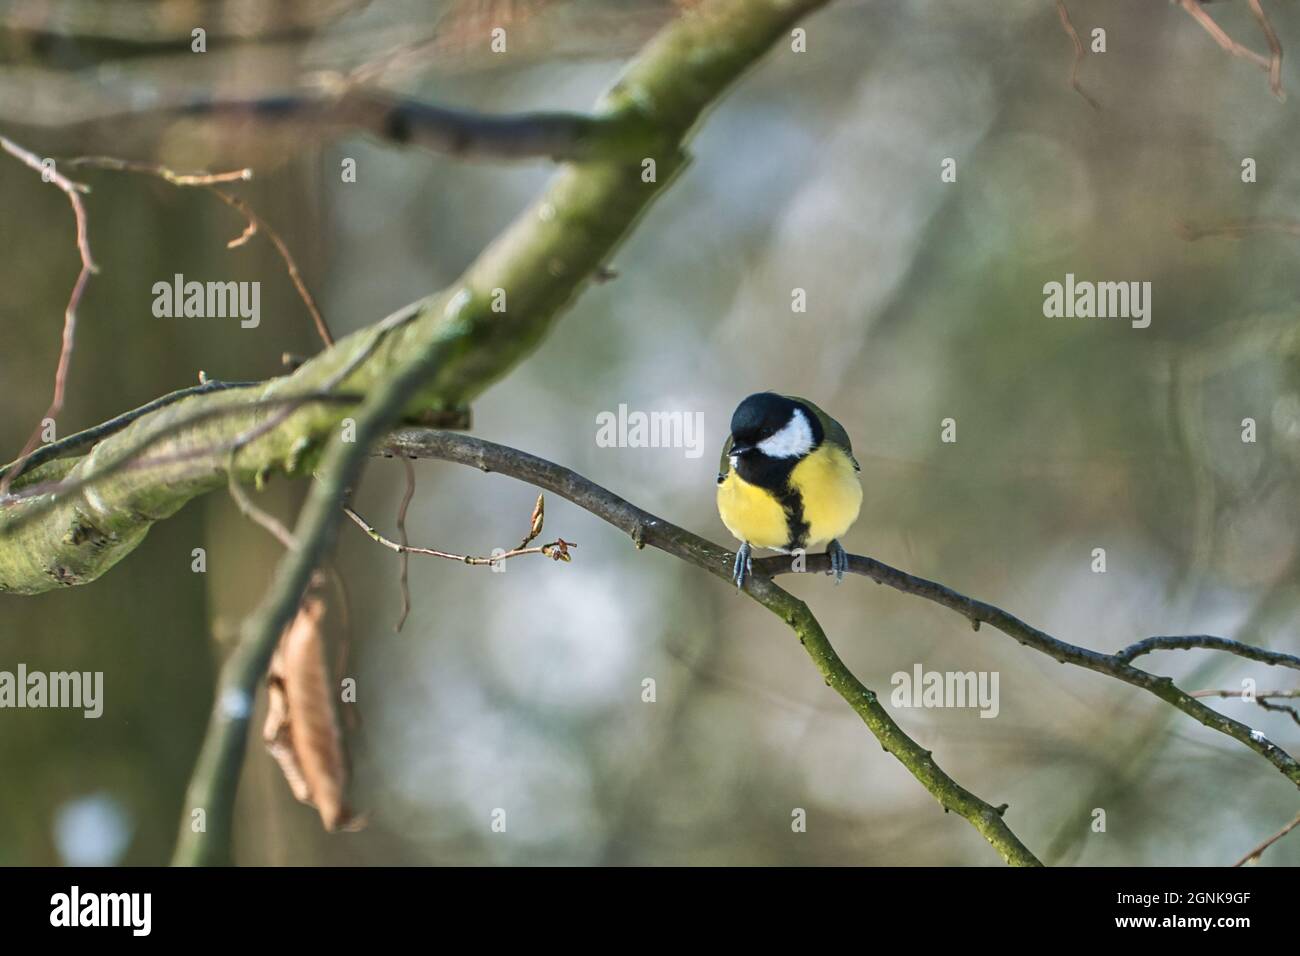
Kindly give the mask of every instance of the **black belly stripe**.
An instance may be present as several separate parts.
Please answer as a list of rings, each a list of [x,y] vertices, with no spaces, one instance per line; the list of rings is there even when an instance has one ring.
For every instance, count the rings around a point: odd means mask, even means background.
[[[786,549],[791,550],[804,547],[807,541],[810,525],[805,518],[802,497],[799,491],[787,484],[785,488],[777,497],[784,511],[789,535]]]
[[[800,492],[789,483],[794,468],[798,463],[797,459],[777,459],[764,457],[759,459],[742,458],[737,469],[738,476],[747,482],[769,491],[781,506],[784,512],[789,536],[784,549],[790,550],[805,547],[811,527],[804,514],[804,505]],[[720,481],[725,479],[725,475],[719,475]]]

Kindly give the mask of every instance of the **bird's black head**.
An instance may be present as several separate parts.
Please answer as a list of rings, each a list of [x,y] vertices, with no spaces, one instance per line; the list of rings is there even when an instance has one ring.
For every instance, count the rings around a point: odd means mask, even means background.
[[[752,454],[781,459],[797,459],[803,457],[820,444],[823,438],[823,429],[816,415],[801,403],[773,392],[764,392],[751,395],[742,401],[733,414],[731,425],[734,455],[744,456]]]

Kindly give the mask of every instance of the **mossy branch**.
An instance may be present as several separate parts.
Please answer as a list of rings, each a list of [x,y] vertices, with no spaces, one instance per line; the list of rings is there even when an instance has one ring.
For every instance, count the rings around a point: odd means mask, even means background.
[[[644,181],[641,162],[618,158],[564,165],[544,193],[479,257],[455,285],[415,305],[412,320],[388,334],[375,325],[346,337],[293,372],[254,388],[194,396],[144,416],[104,440],[81,459],[54,461],[21,476],[0,508],[0,592],[28,594],[94,581],[131,552],[155,522],[170,516],[192,498],[224,486],[231,440],[279,415],[258,402],[317,392],[365,352],[365,360],[331,388],[364,396],[399,372],[407,358],[426,354],[439,342],[444,356],[405,407],[411,412],[460,406],[504,374],[541,342],[562,310],[605,263],[644,210],[684,164],[682,142],[705,108],[801,18],[822,6],[827,0],[712,0],[686,12],[651,41],[593,110],[592,121],[611,136],[656,144],[654,181]],[[336,403],[307,402],[239,451],[237,480],[247,482],[277,473],[308,474],[349,409]],[[123,467],[123,462],[138,460],[145,450],[168,463],[149,468]],[[188,427],[187,416],[215,409],[224,413]],[[44,488],[59,481],[51,493],[23,497],[23,489]],[[504,294],[505,312],[492,309]]]

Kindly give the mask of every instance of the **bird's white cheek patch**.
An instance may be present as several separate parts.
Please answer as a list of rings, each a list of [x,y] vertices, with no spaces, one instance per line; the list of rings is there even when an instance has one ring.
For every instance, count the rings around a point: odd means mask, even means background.
[[[757,447],[766,455],[773,458],[796,458],[807,454],[812,448],[814,443],[811,425],[803,412],[795,408],[790,421],[780,430],[770,437],[759,443]]]

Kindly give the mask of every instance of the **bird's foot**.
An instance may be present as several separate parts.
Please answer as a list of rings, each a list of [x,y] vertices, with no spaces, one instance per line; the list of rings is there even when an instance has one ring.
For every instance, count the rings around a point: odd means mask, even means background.
[[[827,546],[827,554],[830,559],[831,567],[830,573],[834,574],[836,584],[841,583],[849,567],[848,554],[837,540],[831,540]]]
[[[738,588],[743,588],[744,579],[752,569],[752,549],[749,543],[745,542],[738,548],[733,569],[733,580]]]

